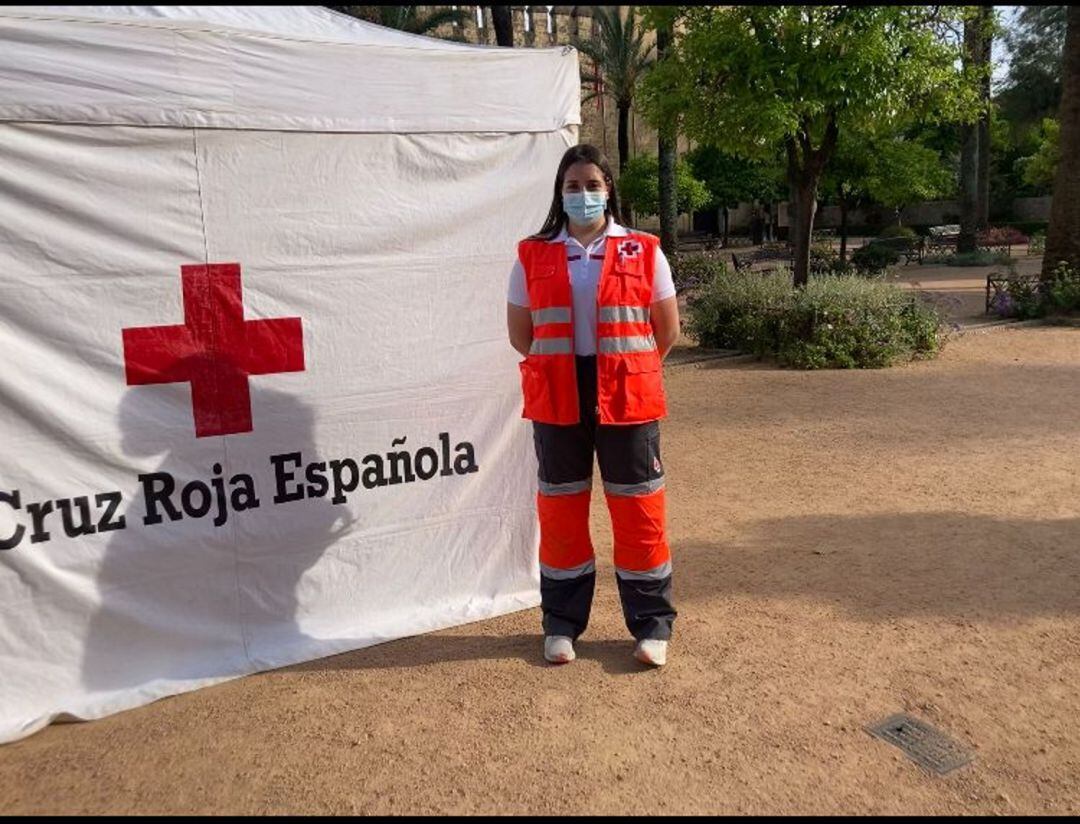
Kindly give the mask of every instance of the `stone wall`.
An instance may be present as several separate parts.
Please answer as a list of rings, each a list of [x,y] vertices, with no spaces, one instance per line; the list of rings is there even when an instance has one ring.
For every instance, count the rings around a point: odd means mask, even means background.
[[[591,6],[554,6],[549,14],[546,6],[511,6],[515,47],[541,48],[571,45],[578,39],[588,39],[594,36],[594,20]],[[590,143],[601,148],[616,168],[618,161],[618,113],[614,103],[609,97],[584,102],[581,107],[582,123],[579,135],[580,143]],[[473,6],[456,6],[469,12],[469,20],[461,27],[445,25],[435,32],[437,36],[458,39],[477,44],[495,45],[495,37],[490,8]],[[655,154],[657,150],[657,134],[632,107],[630,121],[630,157],[645,152]],[[587,59],[582,57],[582,72],[591,72],[591,67]],[[442,6],[420,6],[421,13],[447,7]],[[654,38],[650,32],[646,37],[646,46],[652,49]],[[685,151],[689,147],[685,139],[680,138],[680,150]],[[477,8],[483,9],[478,17]]]

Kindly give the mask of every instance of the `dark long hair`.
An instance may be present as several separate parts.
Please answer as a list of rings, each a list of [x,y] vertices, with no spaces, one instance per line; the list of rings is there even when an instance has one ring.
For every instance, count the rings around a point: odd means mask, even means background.
[[[611,168],[604,154],[595,146],[588,144],[581,144],[569,148],[564,154],[559,164],[554,184],[554,194],[550,210],[542,227],[533,237],[548,240],[554,238],[566,225],[568,218],[562,206],[562,189],[566,170],[576,162],[585,162],[595,164],[602,172],[609,189],[609,194],[605,210],[605,216],[613,217],[616,221],[620,221],[621,217],[615,181]]]

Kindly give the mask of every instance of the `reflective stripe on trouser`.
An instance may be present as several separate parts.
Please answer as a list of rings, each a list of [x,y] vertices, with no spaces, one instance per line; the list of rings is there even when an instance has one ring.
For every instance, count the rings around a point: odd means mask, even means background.
[[[539,466],[538,512],[541,526],[541,593],[544,633],[578,637],[588,624],[595,582],[593,547],[588,535],[588,507],[594,451],[598,459],[613,526],[618,586],[627,626],[634,638],[669,639],[676,614],[671,597],[671,560],[664,532],[663,472],[659,452],[659,428],[656,421],[642,424],[599,426],[596,417],[596,357],[575,357],[582,420],[577,425],[534,424],[534,437]]]

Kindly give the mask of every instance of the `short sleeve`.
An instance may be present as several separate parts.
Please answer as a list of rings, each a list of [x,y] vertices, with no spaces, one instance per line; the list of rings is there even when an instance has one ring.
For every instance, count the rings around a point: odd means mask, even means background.
[[[507,297],[508,302],[518,306],[526,307],[530,306],[524,270],[520,260],[516,260],[511,272]]]
[[[658,243],[655,248],[655,253],[653,287],[652,302],[654,303],[671,297],[676,294],[671,268],[666,256]]]

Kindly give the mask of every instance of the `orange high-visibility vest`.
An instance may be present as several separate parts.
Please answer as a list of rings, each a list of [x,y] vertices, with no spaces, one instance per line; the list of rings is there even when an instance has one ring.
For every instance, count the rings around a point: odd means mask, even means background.
[[[666,415],[660,356],[651,330],[650,313],[657,237],[636,232],[620,237],[608,236],[598,288],[597,335],[597,387],[599,424],[634,424],[660,419]],[[573,335],[572,297],[565,244],[527,238],[519,243],[518,252],[525,274],[533,326],[533,341],[528,356],[520,365],[524,404],[523,417],[538,422],[567,425],[580,422]]]

